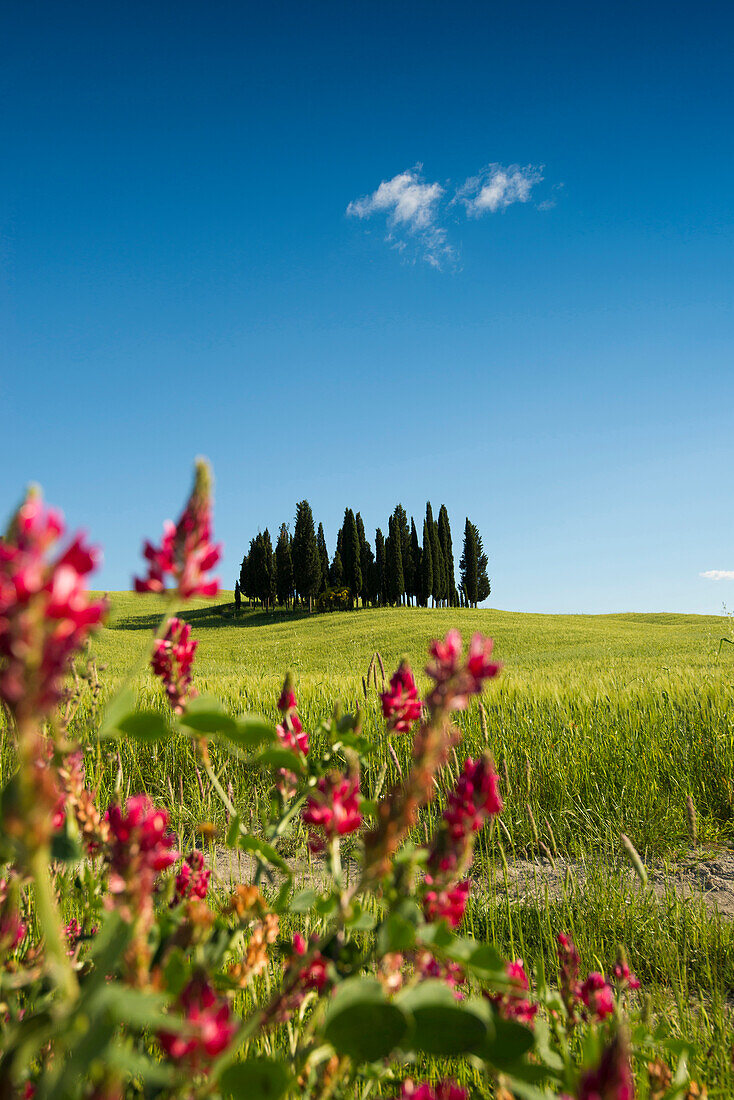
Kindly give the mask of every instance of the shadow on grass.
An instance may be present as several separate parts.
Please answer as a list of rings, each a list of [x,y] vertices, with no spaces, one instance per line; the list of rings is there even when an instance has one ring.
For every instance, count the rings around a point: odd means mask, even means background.
[[[179,619],[190,624],[198,630],[210,628],[220,628],[224,625],[238,628],[263,626],[314,618],[316,611],[311,615],[305,610],[288,611],[280,608],[271,612],[259,610],[243,610],[236,614],[232,604],[220,604],[211,606],[174,612]],[[138,615],[120,616],[107,626],[112,630],[136,630],[155,631],[160,624],[162,613],[145,612]]]

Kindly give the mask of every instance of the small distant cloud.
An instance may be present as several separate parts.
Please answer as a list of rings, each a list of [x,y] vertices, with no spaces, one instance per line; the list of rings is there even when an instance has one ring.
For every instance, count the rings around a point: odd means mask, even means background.
[[[526,203],[530,200],[533,187],[544,179],[542,168],[530,165],[523,167],[516,165],[505,167],[496,163],[489,165],[477,175],[468,179],[456,192],[455,201],[463,203],[469,216],[478,217],[487,212],[494,213],[516,203]],[[545,209],[549,208],[546,204],[542,204]]]
[[[734,570],[709,570],[700,573],[699,575],[704,578],[717,581],[724,580],[734,580]]]
[[[468,217],[477,218],[486,213],[496,213],[516,203],[526,204],[531,200],[533,188],[543,180],[543,167],[511,165],[506,167],[493,162],[458,187],[450,200],[446,200],[447,187],[438,182],[429,182],[423,177],[421,164],[383,181],[375,191],[349,203],[346,210],[347,216],[364,220],[380,214],[385,216],[388,231],[385,240],[401,253],[406,253],[409,244],[417,246],[419,256],[438,269],[448,264],[456,265],[459,254],[450,243],[444,222],[449,211],[459,205],[463,206]],[[549,210],[555,205],[555,199],[547,199],[537,204],[536,210]]]
[[[421,164],[380,183],[379,187],[372,193],[349,203],[346,214],[363,220],[379,213],[386,214],[388,231],[386,239],[400,252],[405,251],[410,237],[417,244],[423,258],[433,266],[441,267],[444,262],[453,258],[454,250],[448,243],[445,229],[438,224],[439,205],[445,192],[443,187],[437,182],[426,182],[421,175]]]

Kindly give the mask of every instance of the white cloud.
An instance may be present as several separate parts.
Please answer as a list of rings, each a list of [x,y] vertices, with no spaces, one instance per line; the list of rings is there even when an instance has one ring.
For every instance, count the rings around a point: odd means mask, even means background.
[[[492,163],[476,175],[467,179],[448,201],[446,186],[438,182],[429,182],[424,178],[420,164],[381,182],[375,191],[349,203],[346,210],[347,216],[365,220],[376,216],[384,218],[387,231],[385,240],[407,260],[420,258],[437,268],[458,266],[458,252],[450,242],[445,224],[449,219],[456,225],[457,217],[455,209],[459,203],[463,205],[468,216],[476,218],[487,212],[494,213],[516,203],[527,203],[531,200],[533,188],[543,180],[542,168],[529,165],[525,167]],[[538,210],[550,209],[556,203],[552,198],[536,205]]]
[[[371,194],[349,203],[346,214],[363,220],[377,214],[386,214],[388,232],[386,240],[400,252],[405,252],[410,238],[415,242],[423,259],[433,266],[439,268],[447,261],[454,261],[455,251],[448,242],[446,230],[438,224],[440,203],[444,195],[444,189],[438,182],[428,183],[421,176],[421,165],[417,166],[380,183],[379,187]]]
[[[530,200],[533,187],[543,180],[542,168],[531,166],[521,167],[517,165],[505,167],[496,163],[492,163],[476,176],[469,178],[456,192],[454,200],[464,204],[468,215],[477,217],[488,211],[492,213],[502,210],[517,202],[526,203]]]
[[[437,205],[445,190],[437,183],[424,183],[420,176],[420,165],[415,168],[399,174],[387,181],[383,181],[372,194],[350,203],[347,208],[347,215],[364,218],[381,211],[388,212],[390,223],[394,225],[405,224],[413,230],[428,228],[435,221]]]
[[[699,575],[704,578],[711,579],[716,581],[723,580],[734,580],[734,570],[710,570],[699,573]]]

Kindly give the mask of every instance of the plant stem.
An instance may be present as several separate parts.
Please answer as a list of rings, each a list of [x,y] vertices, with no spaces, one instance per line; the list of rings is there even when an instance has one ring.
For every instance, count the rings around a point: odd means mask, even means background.
[[[47,844],[35,850],[29,860],[29,869],[33,879],[35,900],[39,924],[44,938],[49,967],[59,988],[65,997],[70,1000],[76,998],[78,991],[78,982],[67,953],[67,949],[49,870],[50,853]]]

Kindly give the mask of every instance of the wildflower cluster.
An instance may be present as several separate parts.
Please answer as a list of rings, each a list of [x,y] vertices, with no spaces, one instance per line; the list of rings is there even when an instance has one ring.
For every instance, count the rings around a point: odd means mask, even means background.
[[[470,862],[475,834],[480,830],[486,819],[501,813],[503,805],[499,792],[499,780],[489,753],[475,761],[467,758],[455,788],[451,791],[442,820],[429,852],[425,880],[424,911],[428,920],[445,919],[451,927],[457,927],[463,919],[470,890],[469,880],[457,881]]]
[[[313,792],[309,795],[306,806],[302,813],[303,822],[310,828],[309,847],[314,854],[321,852],[336,839],[354,832],[361,826],[359,779],[358,775],[344,776],[336,772],[330,772],[319,779]]]
[[[404,734],[409,732],[412,724],[421,718],[422,705],[413,674],[407,662],[403,661],[391,678],[389,690],[381,693],[382,713],[387,721],[388,729],[394,732]]]
[[[44,505],[39,494],[30,492],[14,517],[6,534],[0,541],[0,696],[20,724],[29,720],[42,720],[61,699],[63,682],[70,658],[82,647],[90,631],[99,625],[107,609],[106,600],[90,600],[85,580],[95,567],[98,556],[80,534],[52,560],[49,555],[64,533],[63,518],[59,512]]]
[[[195,482],[191,495],[177,523],[165,521],[162,542],[157,546],[148,541],[144,545],[144,556],[148,564],[147,574],[142,578],[135,578],[135,589],[139,592],[163,593],[168,579],[173,580],[176,593],[185,600],[195,596],[215,596],[219,590],[219,582],[207,576],[220,560],[221,548],[211,542],[211,490],[208,466],[201,460],[197,462]]]
[[[160,638],[155,640],[151,662],[152,672],[162,680],[171,708],[175,714],[183,714],[189,699],[194,697],[199,693],[192,685],[192,669],[198,642],[190,638],[191,626],[174,617],[169,620],[165,634]]]
[[[198,846],[181,855],[168,810],[131,788],[118,753],[116,790],[105,810],[88,780],[83,758],[99,760],[105,746],[74,743],[69,722],[53,719],[71,658],[102,619],[106,606],[85,590],[96,556],[79,537],[53,559],[48,556],[64,532],[61,518],[31,494],[19,510],[0,546],[0,693],[17,729],[17,765],[0,795],[0,1092],[9,1096],[130,1097],[139,1095],[285,1097],[297,1090],[311,1099],[349,1100],[367,1080],[399,1100],[469,1100],[473,1090],[452,1078],[400,1081],[406,1069],[432,1057],[471,1058],[472,1073],[484,1076],[480,1094],[574,1097],[578,1100],[633,1100],[630,1033],[647,1057],[652,1040],[641,1024],[626,1032],[624,1021],[639,983],[622,956],[608,979],[596,970],[581,979],[579,955],[570,937],[560,935],[557,991],[520,959],[504,960],[488,946],[459,933],[470,894],[470,868],[476,836],[504,807],[491,754],[462,760],[460,732],[451,721],[499,672],[490,640],[476,633],[465,656],[456,630],[431,645],[425,704],[407,662],[402,662],[379,697],[387,733],[404,737],[410,756],[409,772],[383,791],[387,767],[364,769],[370,753],[393,742],[368,743],[359,716],[334,712],[309,738],[289,676],[278,697],[279,722],[232,715],[204,696],[191,706],[196,645],[184,620],[164,618],[163,633],[152,640],[151,668],[163,683],[172,711],[167,724],[197,752],[202,796],[207,779],[228,823],[220,839],[245,856],[242,881],[228,889]],[[220,556],[211,534],[210,474],[199,464],[193,491],[177,524],[166,524],[161,545],[145,544],[146,574],[135,583],[138,591],[190,597],[215,594],[218,584],[208,576]],[[274,769],[276,791],[262,806],[238,806],[219,757],[230,748],[239,767]],[[157,711],[135,711],[122,694],[104,715],[104,739],[127,729],[151,745],[163,734]],[[448,786],[450,750],[459,768],[435,832],[423,848],[408,839],[422,808]],[[301,821],[314,859],[313,885],[300,890],[290,857]],[[341,843],[349,836],[357,873],[342,870]],[[583,1041],[568,1042],[571,1029],[584,1030]]]

